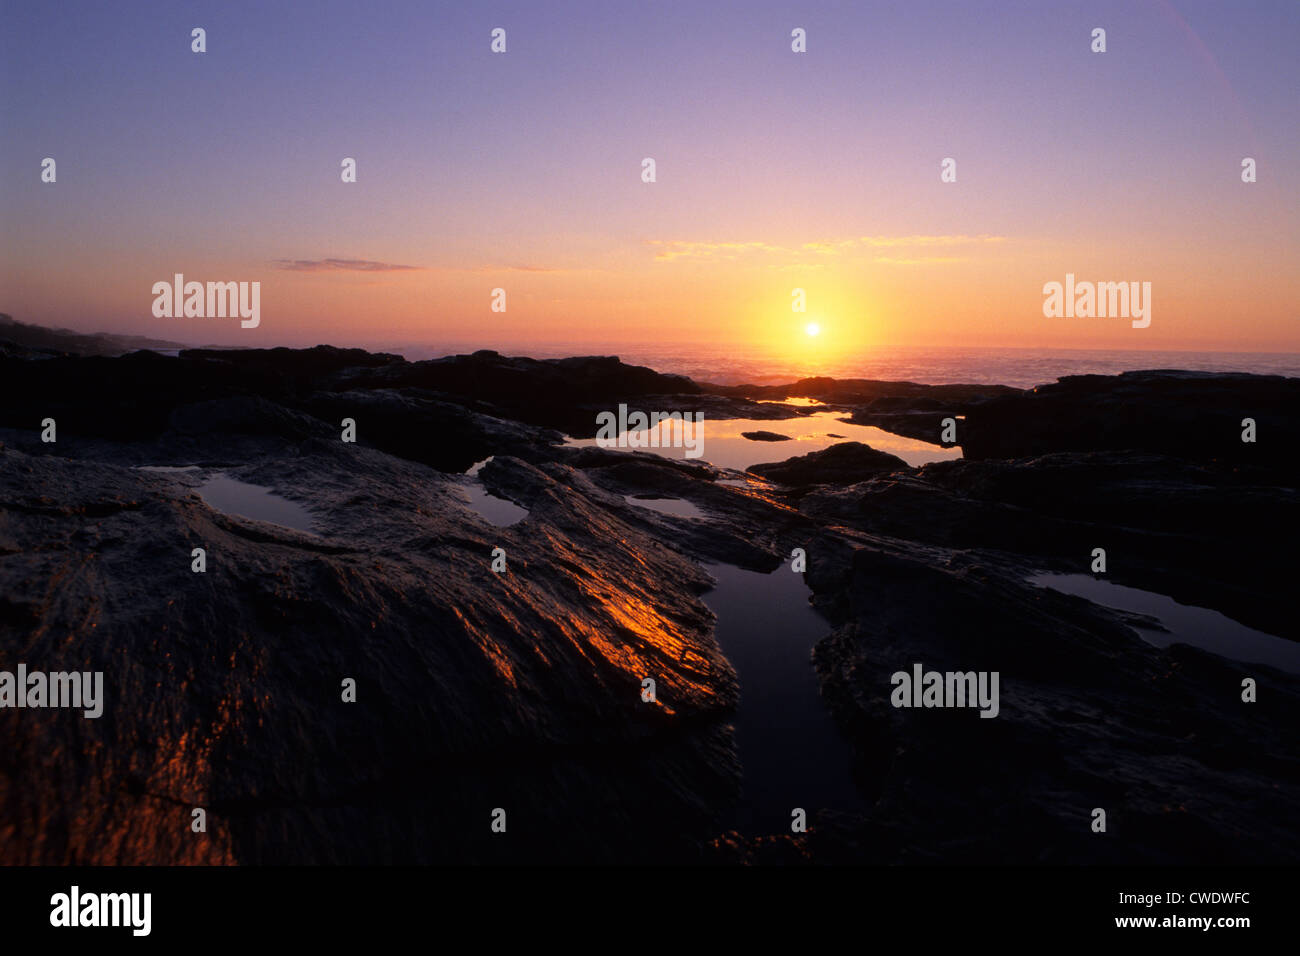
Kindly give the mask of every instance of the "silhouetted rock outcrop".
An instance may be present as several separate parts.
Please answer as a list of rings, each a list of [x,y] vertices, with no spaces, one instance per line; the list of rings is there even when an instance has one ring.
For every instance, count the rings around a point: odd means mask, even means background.
[[[54,329],[17,321],[7,314],[0,313],[0,355],[19,355],[25,350],[29,356],[50,355],[115,356],[142,349],[171,350],[182,348],[181,344],[147,337],[107,333],[86,334],[64,329]]]
[[[858,442],[841,442],[821,451],[791,458],[781,462],[756,464],[747,469],[751,473],[792,486],[804,486],[816,484],[849,484],[858,482],[879,474],[910,470],[910,466],[900,458]]]
[[[958,434],[965,456],[973,458],[1012,458],[1033,456],[1055,451],[1100,451],[1131,450],[1203,460],[1219,459],[1237,463],[1281,465],[1291,460],[1300,442],[1300,379],[1245,374],[1178,371],[1139,371],[1110,376],[1092,375],[1071,376],[1017,395],[996,398],[973,407]],[[1256,422],[1256,442],[1242,441],[1244,418]]]

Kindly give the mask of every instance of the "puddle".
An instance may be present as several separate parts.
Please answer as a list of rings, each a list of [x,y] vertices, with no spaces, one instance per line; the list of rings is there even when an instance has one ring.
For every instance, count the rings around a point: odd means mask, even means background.
[[[738,673],[741,697],[734,720],[739,756],[743,766],[742,805],[736,826],[755,832],[789,832],[794,807],[806,809],[809,823],[815,826],[818,809],[857,810],[863,803],[851,779],[852,749],[840,734],[822,701],[810,654],[813,647],[831,628],[808,604],[809,592],[801,577],[784,565],[768,575],[725,565],[705,565],[719,584],[702,598],[717,616],[716,636],[723,651]]]
[[[1139,635],[1150,644],[1163,648],[1174,643],[1185,643],[1237,661],[1262,663],[1294,673],[1300,673],[1300,644],[1250,628],[1214,610],[1180,604],[1171,597],[1098,579],[1086,574],[1067,574],[1045,573],[1030,577],[1030,583],[1081,597],[1110,608],[1149,615],[1162,623],[1168,632],[1137,628]]]
[[[625,494],[624,498],[629,504],[655,511],[659,513],[681,517],[704,519],[708,517],[701,509],[691,502],[676,498],[639,498]]]
[[[224,513],[275,524],[314,534],[313,518],[310,512],[302,505],[273,493],[270,488],[246,483],[218,473],[198,487],[198,493],[209,506]]]
[[[490,523],[498,527],[506,527],[517,523],[528,515],[528,510],[508,500],[492,495],[479,483],[463,486],[468,498],[468,503],[473,510]]]
[[[461,486],[468,498],[468,503],[473,510],[491,524],[498,527],[506,527],[517,523],[527,516],[529,511],[511,501],[490,494],[476,477],[494,456],[490,456],[480,461],[476,462],[465,471],[465,475],[475,479],[473,483]]]
[[[839,420],[842,413],[826,411],[798,418],[769,420],[731,419],[706,419],[685,434],[702,454],[693,459],[687,459],[685,447],[670,447],[675,437],[679,446],[684,442],[682,425],[664,421],[657,427],[624,434],[641,445],[622,449],[629,451],[639,450],[681,460],[704,460],[718,466],[742,471],[757,463],[779,461],[821,450],[843,441],[857,441],[899,457],[911,466],[961,458],[960,446],[950,448],[892,434],[874,426],[857,425]],[[791,440],[775,442],[753,441],[742,436],[745,431],[770,431],[790,436]],[[597,439],[567,439],[568,447],[597,447]],[[648,443],[655,431],[664,447],[650,447]]]
[[[136,470],[138,470],[155,473],[180,473],[197,471],[201,470],[200,466],[194,465],[189,465],[185,466],[136,466]]]
[[[802,407],[816,407],[825,404],[821,401],[813,398],[805,397],[786,397],[788,398],[777,400],[759,400],[757,404],[769,404],[786,405]]]

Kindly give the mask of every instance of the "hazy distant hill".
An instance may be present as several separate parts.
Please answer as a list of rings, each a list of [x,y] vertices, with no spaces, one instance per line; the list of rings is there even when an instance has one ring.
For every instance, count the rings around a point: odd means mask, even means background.
[[[7,314],[0,313],[0,350],[5,342],[35,350],[82,355],[95,355],[114,356],[142,349],[164,350],[184,348],[184,344],[138,336],[104,333],[84,334],[65,329],[53,329],[17,321]]]

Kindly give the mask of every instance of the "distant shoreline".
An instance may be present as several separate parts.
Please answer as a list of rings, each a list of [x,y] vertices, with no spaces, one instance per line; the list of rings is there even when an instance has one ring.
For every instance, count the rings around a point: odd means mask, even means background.
[[[363,346],[331,345],[337,348],[358,348],[373,354],[397,354],[411,362],[469,354],[485,349],[511,356],[544,360],[598,355],[615,356],[626,363],[719,385],[781,385],[812,377],[915,382],[919,384],[1002,384],[1022,389],[1047,384],[1067,375],[1090,374],[1113,375],[1121,372],[1160,369],[1184,371],[1233,372],[1300,377],[1300,353],[1205,350],[1103,349],[935,346],[883,347],[853,354],[804,361],[746,351],[730,346],[596,345],[566,342],[551,346],[448,343],[440,345],[374,343]],[[143,349],[174,356],[183,350],[228,351],[271,348],[305,349],[311,345],[196,345],[132,335],[83,333],[18,322],[0,313],[0,343],[69,354],[115,356]]]

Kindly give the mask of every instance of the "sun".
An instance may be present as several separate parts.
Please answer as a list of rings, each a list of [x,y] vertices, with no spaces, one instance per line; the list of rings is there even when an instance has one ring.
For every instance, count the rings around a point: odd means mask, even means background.
[[[815,322],[811,322],[806,325],[805,330],[806,334],[811,337],[814,337],[820,334],[821,329],[819,324]]]

